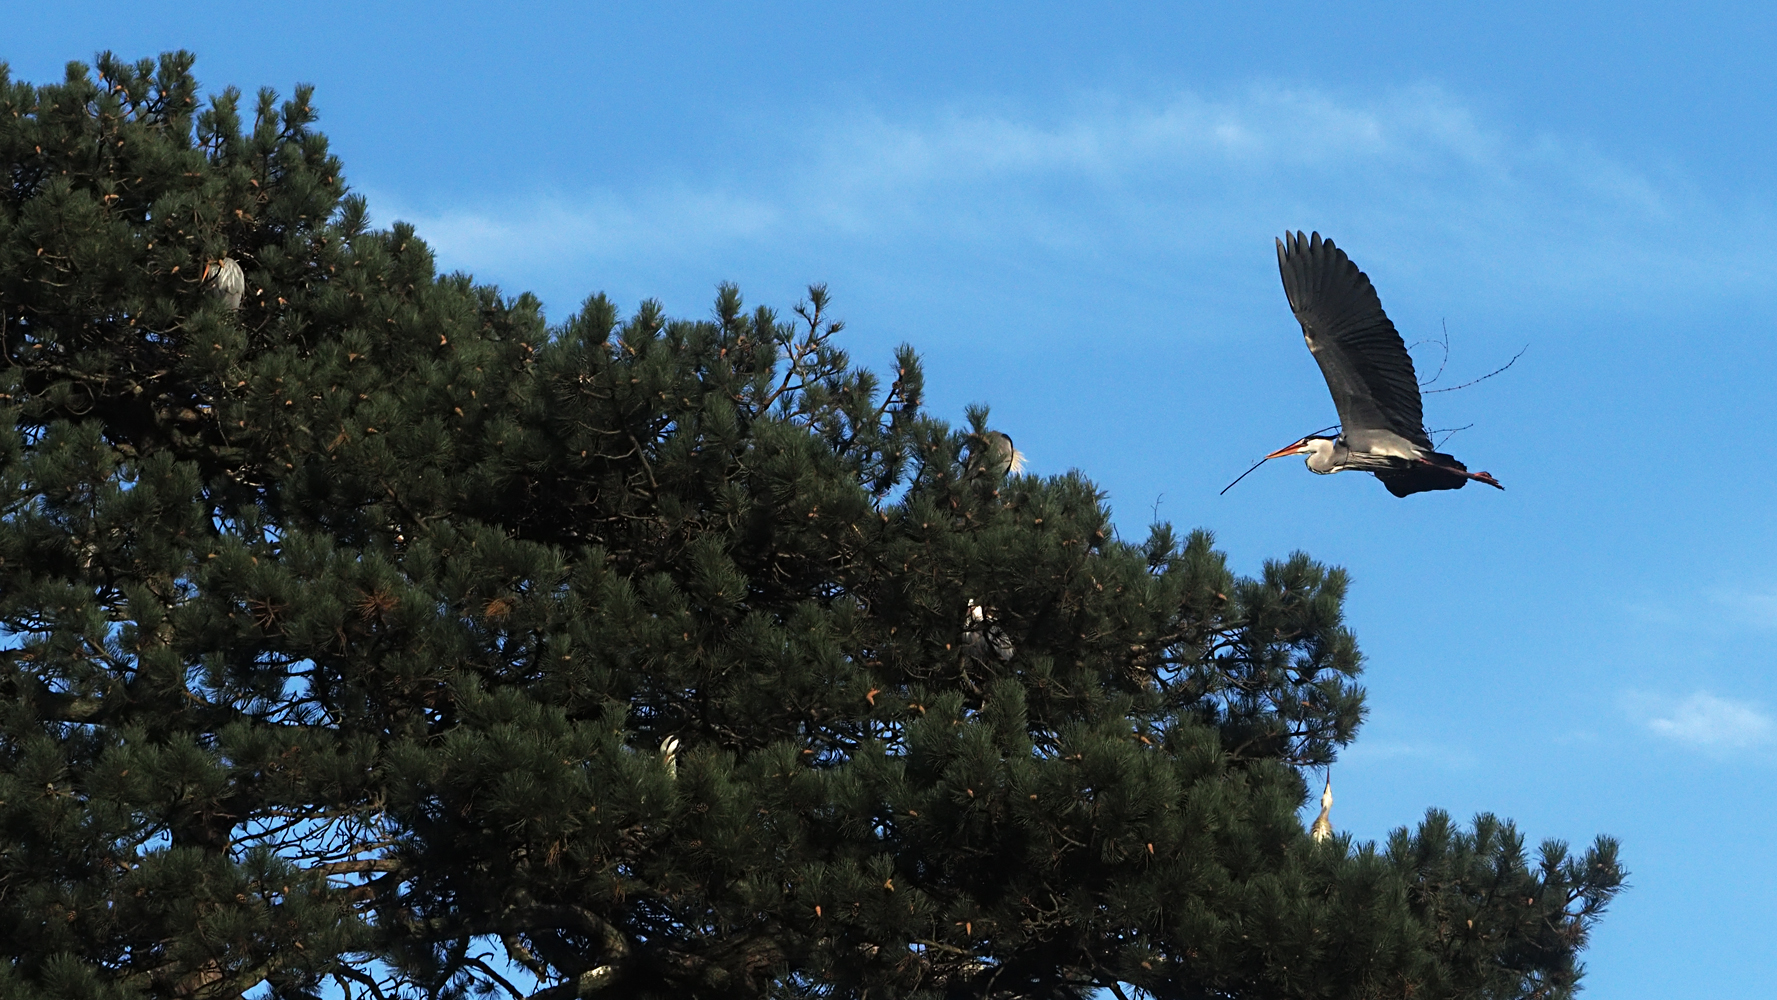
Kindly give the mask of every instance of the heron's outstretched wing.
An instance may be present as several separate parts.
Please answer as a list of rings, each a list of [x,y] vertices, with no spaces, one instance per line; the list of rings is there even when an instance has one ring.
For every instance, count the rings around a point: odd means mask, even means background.
[[[1368,430],[1388,430],[1429,451],[1433,448],[1424,431],[1420,392],[1412,360],[1398,332],[1387,317],[1368,277],[1330,240],[1323,240],[1317,232],[1310,237],[1298,232],[1277,242],[1278,260],[1286,296],[1328,384],[1345,435]]]

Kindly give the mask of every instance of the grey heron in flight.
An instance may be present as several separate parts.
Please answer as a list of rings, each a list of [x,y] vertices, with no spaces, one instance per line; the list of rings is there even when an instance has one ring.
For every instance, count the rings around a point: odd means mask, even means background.
[[[1329,239],[1297,232],[1277,241],[1278,262],[1286,296],[1329,387],[1340,422],[1337,435],[1311,434],[1266,456],[1265,460],[1303,453],[1310,472],[1330,474],[1350,469],[1373,472],[1397,498],[1423,491],[1461,489],[1471,480],[1504,489],[1488,472],[1472,473],[1455,457],[1437,451],[1423,425],[1421,396],[1413,362],[1401,337],[1384,312],[1370,279]]]

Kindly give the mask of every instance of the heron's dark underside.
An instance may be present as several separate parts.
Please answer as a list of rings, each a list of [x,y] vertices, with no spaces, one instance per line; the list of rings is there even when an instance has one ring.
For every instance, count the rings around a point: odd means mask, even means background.
[[[1425,462],[1415,462],[1394,470],[1374,470],[1374,474],[1380,479],[1389,492],[1397,497],[1403,497],[1420,492],[1439,490],[1462,489],[1467,483],[1466,466],[1448,454],[1432,452]]]

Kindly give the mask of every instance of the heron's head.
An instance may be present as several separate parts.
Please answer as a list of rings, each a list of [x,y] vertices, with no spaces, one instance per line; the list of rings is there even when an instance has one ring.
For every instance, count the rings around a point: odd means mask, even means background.
[[[1266,456],[1266,460],[1300,454],[1307,455],[1305,463],[1310,470],[1319,474],[1328,474],[1337,470],[1339,445],[1337,438],[1312,435],[1303,438]]]

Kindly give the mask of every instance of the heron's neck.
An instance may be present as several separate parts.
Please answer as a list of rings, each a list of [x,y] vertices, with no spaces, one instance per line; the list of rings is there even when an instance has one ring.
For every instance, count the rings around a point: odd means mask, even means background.
[[[1306,459],[1306,465],[1313,472],[1320,474],[1329,474],[1342,471],[1349,451],[1342,439],[1318,439],[1311,445],[1312,449]]]

